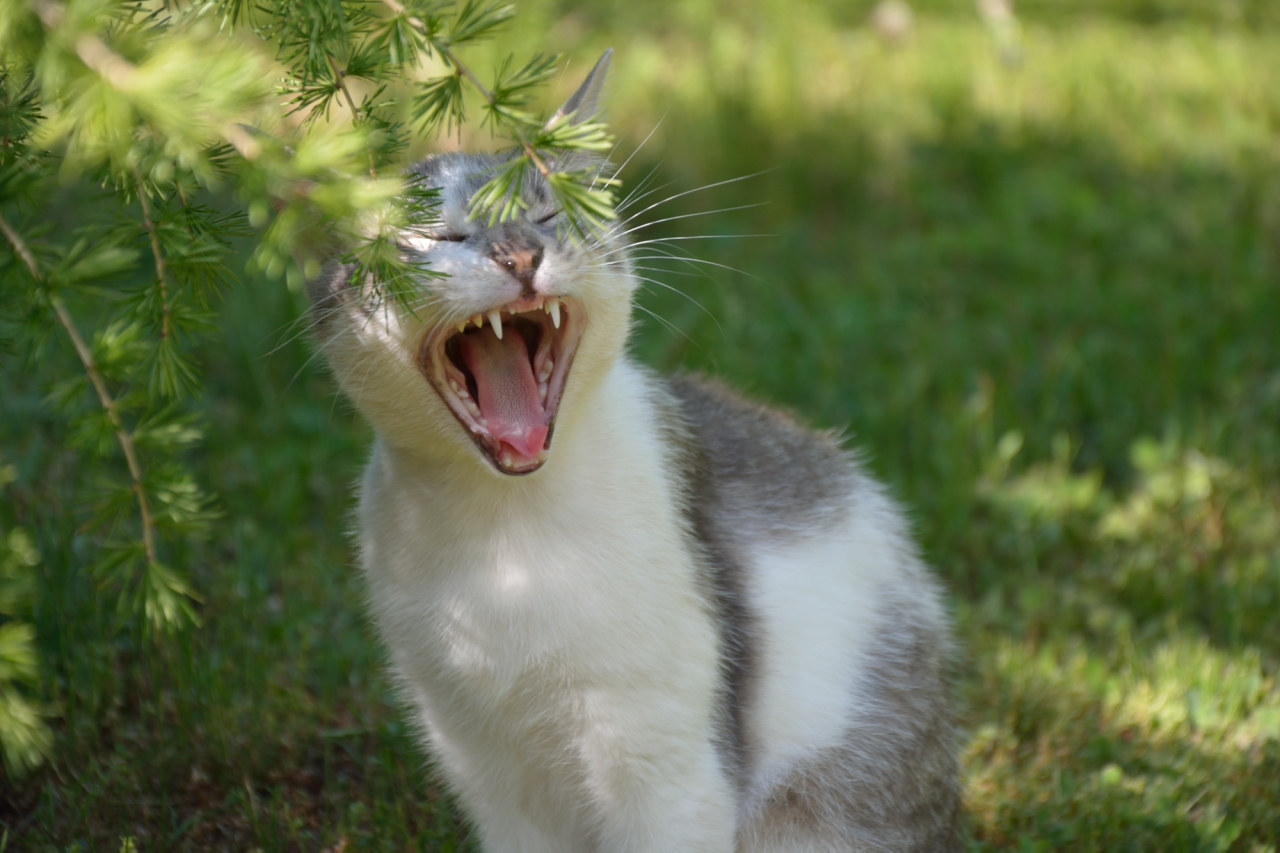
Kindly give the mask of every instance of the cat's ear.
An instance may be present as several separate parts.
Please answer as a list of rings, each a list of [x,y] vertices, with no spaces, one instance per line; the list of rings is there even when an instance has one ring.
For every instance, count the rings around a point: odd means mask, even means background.
[[[553,127],[568,115],[572,113],[571,123],[576,125],[590,120],[599,114],[599,103],[613,53],[613,48],[606,50],[580,87],[564,104],[547,123],[546,128]]]

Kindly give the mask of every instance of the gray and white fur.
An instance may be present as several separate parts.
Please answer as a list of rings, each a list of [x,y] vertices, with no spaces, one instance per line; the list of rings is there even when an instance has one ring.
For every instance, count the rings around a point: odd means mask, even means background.
[[[371,608],[426,746],[473,821],[486,851],[957,851],[959,792],[948,669],[951,645],[939,587],[918,555],[900,510],[839,442],[704,379],[656,377],[624,354],[636,282],[620,228],[583,239],[565,227],[540,176],[524,188],[529,209],[519,220],[494,227],[468,217],[468,200],[502,158],[455,154],[432,157],[415,169],[417,178],[443,191],[442,223],[404,235],[403,250],[448,276],[423,280],[414,312],[381,302],[338,263],[311,285],[318,335],[342,388],[373,424],[377,437],[361,488],[358,531]],[[555,120],[580,121],[594,114],[609,59],[607,54]]]

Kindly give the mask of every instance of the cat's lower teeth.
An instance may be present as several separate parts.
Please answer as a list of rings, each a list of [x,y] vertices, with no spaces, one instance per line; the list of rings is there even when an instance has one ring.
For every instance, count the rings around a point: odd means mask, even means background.
[[[434,333],[426,367],[436,388],[478,447],[501,472],[524,475],[540,468],[549,457],[546,446],[557,412],[567,370],[585,319],[577,313],[577,306],[556,297],[533,296],[480,312]]]

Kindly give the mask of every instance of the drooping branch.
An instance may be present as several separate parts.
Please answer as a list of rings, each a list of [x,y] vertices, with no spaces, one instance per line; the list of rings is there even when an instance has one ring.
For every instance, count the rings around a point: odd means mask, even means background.
[[[426,36],[435,50],[462,76],[468,79],[493,110],[497,106],[497,95],[486,86],[452,50],[448,44],[435,38],[424,21],[415,16],[406,16],[407,21]],[[519,127],[514,127],[514,139],[532,163],[545,178],[551,178],[551,171],[525,136]],[[397,15],[405,15],[406,7],[398,0],[384,0],[385,4]]]
[[[132,482],[132,489],[137,497],[142,528],[145,553],[149,564],[158,563],[153,518],[148,497],[143,482],[143,472],[132,436],[125,426],[116,401],[108,389],[91,350],[81,334],[63,300],[57,294],[49,293],[49,299],[59,323],[67,334],[108,418],[114,429],[116,438],[125,458]],[[42,285],[48,286],[36,258],[20,235],[1,214],[0,227],[14,252],[23,262],[34,279]]]
[[[163,341],[169,339],[171,332],[171,296],[168,278],[167,263],[163,253],[156,224],[153,220],[144,182],[140,173],[135,169],[136,187],[142,210],[144,226],[148,232],[161,294],[162,312],[161,337]]]
[[[117,53],[96,35],[84,34],[75,41],[74,48],[77,55],[86,66],[114,88],[122,92],[131,90],[135,82],[137,67]],[[231,122],[219,127],[217,133],[243,157],[250,161],[256,160],[262,153],[262,146],[244,126]],[[61,23],[65,14],[65,7],[54,0],[35,0],[33,6],[45,29],[51,32]]]
[[[346,71],[339,68],[336,61],[332,55],[326,54],[326,58],[334,74],[337,85],[345,97],[353,116],[353,120],[359,121],[359,111],[357,106],[346,82]]]

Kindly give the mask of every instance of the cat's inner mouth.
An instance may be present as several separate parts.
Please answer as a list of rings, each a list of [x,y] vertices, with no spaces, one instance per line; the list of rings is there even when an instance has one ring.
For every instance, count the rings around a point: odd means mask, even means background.
[[[430,334],[424,346],[424,368],[429,380],[474,441],[500,472],[511,474],[528,474],[542,466],[547,459],[561,396],[583,324],[582,312],[574,301],[565,299],[537,297],[513,302]]]

